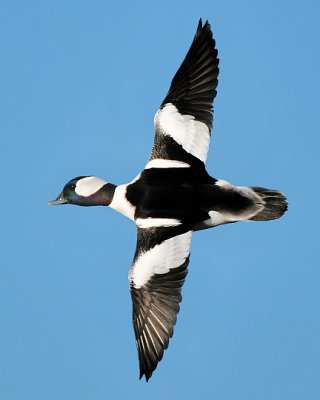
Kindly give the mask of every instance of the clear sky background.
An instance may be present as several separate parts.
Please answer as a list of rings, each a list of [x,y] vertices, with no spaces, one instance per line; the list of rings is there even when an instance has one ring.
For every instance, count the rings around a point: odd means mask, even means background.
[[[0,378],[0,400],[101,400],[143,399],[295,400],[320,398],[319,237],[319,141],[320,2],[315,0],[223,1],[29,1],[0,1],[0,107],[1,157]],[[138,380],[138,363],[131,320],[131,302],[127,278],[135,247],[135,228],[133,223],[107,208],[47,207],[46,202],[56,197],[66,182],[76,176],[94,174],[116,184],[128,182],[145,166],[153,141],[153,117],[191,43],[200,16],[211,22],[219,51],[221,72],[215,107],[215,121],[207,166],[212,175],[239,185],[258,185],[282,190],[289,199],[289,211],[283,219],[266,223],[239,223],[194,234],[189,276],[183,289],[183,301],[173,339],[149,384]]]

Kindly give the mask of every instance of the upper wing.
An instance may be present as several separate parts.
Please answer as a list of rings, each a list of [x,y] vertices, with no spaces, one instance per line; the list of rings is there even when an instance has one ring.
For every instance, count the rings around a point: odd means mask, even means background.
[[[209,146],[212,123],[212,104],[216,94],[216,89],[218,82],[218,52],[215,46],[215,41],[212,37],[211,27],[207,20],[203,27],[200,19],[196,34],[189,50],[182,64],[173,79],[168,93],[155,116],[155,138],[150,160],[155,159],[178,160],[192,164],[205,163]]]
[[[169,341],[173,334],[173,327],[176,322],[176,316],[180,309],[179,304],[181,300],[181,289],[185,279],[189,262],[192,231],[187,231],[180,226],[164,228],[151,228],[145,229],[137,228],[137,246],[133,264],[129,274],[129,280],[133,306],[133,322],[139,359],[140,371],[140,380],[144,374],[147,382],[163,356],[164,350],[168,347]]]

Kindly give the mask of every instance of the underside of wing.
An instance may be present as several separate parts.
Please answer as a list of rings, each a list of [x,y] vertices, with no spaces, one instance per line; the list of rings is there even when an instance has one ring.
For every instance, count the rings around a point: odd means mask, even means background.
[[[150,159],[166,159],[177,160],[197,165],[199,161],[205,163],[209,146],[212,123],[212,106],[216,93],[216,89],[218,82],[218,54],[212,34],[210,25],[207,21],[203,26],[200,20],[193,42],[182,64],[173,79],[168,93],[155,117],[155,140]]]
[[[138,228],[137,235],[137,248],[133,264],[129,274],[129,280],[133,306],[133,321],[140,368],[140,378],[145,377],[147,382],[163,356],[164,350],[168,347],[169,341],[173,334],[173,330],[180,307],[181,298],[181,289],[185,279],[189,262],[192,231],[185,232],[182,227],[178,228],[154,228],[144,229]]]

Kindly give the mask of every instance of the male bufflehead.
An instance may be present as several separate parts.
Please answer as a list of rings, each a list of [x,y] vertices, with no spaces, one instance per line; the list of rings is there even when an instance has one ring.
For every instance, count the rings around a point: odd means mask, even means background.
[[[59,197],[48,204],[74,204],[84,206],[109,206],[134,221],[137,226],[137,246],[132,266],[129,273],[129,282],[133,305],[133,321],[140,366],[140,379],[144,376],[148,382],[162,357],[172,335],[181,300],[181,289],[185,279],[189,262],[192,232],[223,224],[241,221],[264,221],[276,219],[282,216],[287,209],[286,197],[280,192],[259,187],[239,187],[222,180],[218,180],[210,176],[206,170],[205,165],[209,146],[213,115],[212,105],[218,82],[218,54],[208,21],[203,25],[200,19],[194,39],[184,60],[173,79],[168,93],[156,114],[154,119],[155,131],[154,143],[149,160],[143,171],[130,183],[117,186],[94,176],[80,176],[68,182]]]

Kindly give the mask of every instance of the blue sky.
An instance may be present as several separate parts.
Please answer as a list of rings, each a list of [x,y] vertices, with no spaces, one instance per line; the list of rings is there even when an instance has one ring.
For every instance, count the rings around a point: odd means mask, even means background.
[[[0,1],[0,88],[2,251],[0,274],[0,400],[140,399],[180,399],[258,400],[320,399],[319,379],[320,355],[319,284],[319,184],[319,1],[172,1],[164,0],[160,2],[50,1]],[[207,166],[213,176],[241,185],[258,185],[282,190],[289,198],[289,211],[282,220],[266,223],[239,223],[194,234],[190,271],[183,292],[184,297],[173,341],[149,384],[138,380],[138,363],[131,323],[131,303],[127,280],[135,246],[135,226],[108,208],[48,207],[45,203],[57,195],[67,181],[76,176],[94,174],[116,184],[128,182],[145,166],[153,140],[153,116],[192,40],[199,17],[211,22],[219,51],[221,71],[215,110],[215,122]]]

